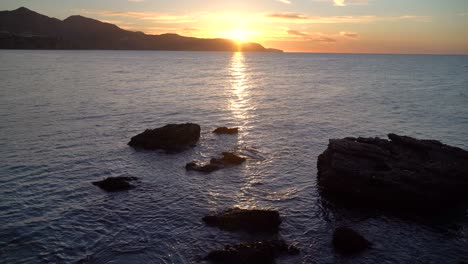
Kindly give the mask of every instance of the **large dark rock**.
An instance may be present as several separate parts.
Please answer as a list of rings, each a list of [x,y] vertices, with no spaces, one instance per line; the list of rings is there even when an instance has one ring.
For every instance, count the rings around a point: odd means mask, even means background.
[[[278,231],[281,220],[278,211],[274,210],[245,209],[234,208],[218,214],[205,216],[203,220],[207,225],[219,227],[224,230],[232,231],[241,230],[253,233],[254,232],[269,232],[274,233]]]
[[[349,228],[345,227],[340,227],[335,229],[332,242],[335,249],[340,253],[349,255],[350,254],[356,254],[361,252],[365,250],[370,247],[371,243],[361,235],[355,231]]]
[[[275,258],[281,255],[295,255],[299,253],[299,249],[294,246],[288,245],[282,240],[272,240],[268,241],[262,241],[231,246],[227,246],[222,250],[216,250],[209,253],[204,259],[215,263],[244,264],[269,264],[274,263]]]
[[[218,128],[213,131],[213,133],[218,134],[236,134],[238,133],[238,129],[237,127],[233,128],[221,127]]]
[[[118,177],[109,177],[104,180],[93,182],[91,183],[96,186],[97,186],[106,191],[111,192],[121,191],[128,190],[133,188],[135,187],[129,183],[132,181],[136,181],[138,177],[125,177],[122,176]]]
[[[399,210],[442,209],[454,207],[467,198],[468,178],[468,152],[459,148],[448,146],[434,140],[421,140],[389,133],[389,140],[377,138],[355,138],[331,139],[328,146],[327,150],[318,157],[318,180],[322,194],[346,203],[359,206],[369,206],[377,208],[391,208]]]
[[[150,150],[160,149],[174,151],[182,150],[196,143],[200,137],[200,133],[201,127],[197,124],[188,123],[184,124],[170,124],[160,128],[152,129],[148,129],[141,133],[131,138],[131,141],[127,144],[136,148],[140,148]]]
[[[239,165],[246,161],[246,159],[235,154],[228,152],[224,152],[222,153],[223,157],[221,158],[212,158],[209,163],[202,163],[194,161],[191,162],[186,164],[185,168],[187,170],[200,171],[198,172],[210,173],[219,170],[228,166],[237,165]]]

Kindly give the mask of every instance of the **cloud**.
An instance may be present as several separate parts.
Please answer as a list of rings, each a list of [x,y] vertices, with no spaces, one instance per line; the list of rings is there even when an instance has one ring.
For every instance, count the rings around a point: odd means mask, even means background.
[[[288,30],[287,33],[291,35],[300,36],[309,36],[309,34],[295,30]]]
[[[191,36],[197,33],[202,30],[198,28],[187,27],[183,28],[175,27],[163,27],[151,26],[149,27],[144,28],[144,33],[149,34],[156,34],[156,35],[169,33],[182,35],[187,36]]]
[[[297,39],[309,41],[322,42],[329,42],[327,43],[337,42],[337,38],[342,37],[353,39],[357,39],[359,36],[359,34],[354,32],[346,32],[344,31],[334,34],[314,33],[304,32],[296,30],[288,29],[286,31],[288,35],[292,36]]]
[[[187,28],[182,28],[183,31],[197,31],[201,29],[190,27],[185,27]]]
[[[128,2],[143,2],[146,0],[128,0]]]
[[[270,13],[272,14],[267,14],[266,16],[271,18],[288,19],[308,19],[310,18],[306,16],[298,13]]]
[[[367,0],[333,0],[334,5],[336,6],[340,6],[355,5],[366,5],[370,2]]]
[[[81,14],[86,14],[97,15],[115,17],[125,17],[140,18],[142,19],[150,17],[160,16],[162,14],[151,12],[134,12],[114,11],[106,11],[86,10],[81,10]]]
[[[340,32],[340,35],[345,37],[352,38],[358,38],[359,36],[359,34],[352,32]]]
[[[149,20],[154,21],[160,23],[192,23],[197,22],[196,17],[200,14],[176,15],[171,15],[153,12],[135,12],[113,11],[102,11],[86,10],[82,10],[81,13],[86,14],[97,15],[107,17],[126,17],[144,20]]]
[[[345,6],[345,0],[334,0],[334,5],[337,6]]]
[[[330,43],[337,42],[336,40],[330,37],[324,36],[319,36],[315,37],[316,38],[312,40],[316,41],[321,42],[326,42]]]
[[[403,20],[419,22],[426,22],[430,20],[430,17],[424,16],[405,15],[401,16],[378,16],[372,15],[350,16],[310,16],[299,13],[276,12],[278,13],[248,14],[220,13],[211,13],[205,12],[181,14],[167,14],[155,12],[135,12],[115,11],[81,10],[81,14],[86,15],[96,15],[108,18],[111,17],[124,17],[150,21],[157,23],[178,24],[196,23],[201,20],[217,22],[218,21],[235,21],[240,19],[245,22],[258,23],[284,23],[307,24],[327,24],[350,23],[367,23],[387,21],[398,21]]]
[[[286,4],[291,4],[291,1],[289,0],[276,0],[276,1]]]
[[[419,22],[426,22],[430,20],[430,17],[424,16],[415,16],[411,15],[397,16],[377,16],[373,15],[353,16],[308,16],[303,14],[297,13],[272,13],[264,15],[268,18],[275,20],[279,20],[283,22],[305,24],[324,24],[347,23],[368,23],[386,21],[392,21],[407,20]]]
[[[336,39],[333,38],[327,35],[320,33],[312,33],[302,32],[295,30],[289,30],[286,32],[290,35],[296,36],[303,40],[310,41],[319,42],[323,42],[330,43],[337,42]]]

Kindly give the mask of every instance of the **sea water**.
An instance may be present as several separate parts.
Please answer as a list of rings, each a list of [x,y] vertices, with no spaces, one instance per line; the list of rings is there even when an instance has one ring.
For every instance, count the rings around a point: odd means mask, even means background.
[[[468,149],[468,56],[304,54],[292,53],[157,52],[153,51],[4,51],[0,56],[0,263],[200,263],[209,250],[220,249],[225,245],[280,237],[302,249],[298,256],[278,258],[277,263],[457,263],[468,256],[468,221],[466,215],[440,223],[427,222],[423,219],[407,219],[386,214],[363,212],[330,206],[319,195],[316,182],[316,163],[318,155],[326,149],[329,139],[351,136],[384,137],[389,133],[440,140],[444,143]],[[236,207],[278,209],[283,220],[278,235],[253,235],[241,232],[229,232],[206,226],[201,219],[208,214]],[[203,130],[197,146],[178,155],[157,151],[139,151],[126,146],[130,138],[148,128],[184,122],[199,123]],[[351,226],[373,242],[373,248],[356,257],[344,257],[335,253],[331,245],[333,228],[342,225]],[[224,151],[237,152],[249,159],[245,164],[208,174],[185,171],[185,164],[193,160],[206,161]],[[111,176],[135,176],[141,179],[134,190],[107,194],[90,183]],[[239,135],[213,135],[212,130],[219,126],[240,127]]]

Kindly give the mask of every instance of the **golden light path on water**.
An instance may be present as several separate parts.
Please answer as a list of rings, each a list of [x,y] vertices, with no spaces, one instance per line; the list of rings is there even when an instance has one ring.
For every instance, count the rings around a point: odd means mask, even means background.
[[[240,130],[238,137],[238,148],[242,150],[245,146],[244,136],[248,133],[249,127],[253,117],[253,112],[256,108],[253,100],[251,100],[252,96],[251,90],[252,88],[252,81],[249,77],[249,71],[245,56],[242,52],[235,52],[231,58],[229,71],[231,80],[229,106],[235,119],[237,120]],[[249,172],[249,162],[247,162],[244,172],[245,182],[238,192],[236,199],[236,206],[242,208],[251,208],[256,207],[257,203],[256,199],[251,195],[249,190],[256,182],[255,175],[251,175]]]
[[[250,85],[248,77],[246,73],[246,67],[244,54],[241,52],[235,52],[232,57],[230,62],[231,90],[231,94],[229,102],[229,108],[232,112],[234,116],[242,126],[246,125],[248,116],[249,105],[250,97]]]

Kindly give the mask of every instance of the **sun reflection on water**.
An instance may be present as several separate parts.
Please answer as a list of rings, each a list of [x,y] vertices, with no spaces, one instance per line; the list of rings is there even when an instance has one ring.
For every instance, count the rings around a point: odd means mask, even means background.
[[[254,115],[255,105],[252,99],[252,81],[250,78],[248,65],[245,56],[242,52],[235,52],[231,58],[229,71],[231,77],[230,82],[229,107],[233,116],[236,120],[241,132],[239,135],[238,142],[239,148],[243,149],[247,143],[244,138],[247,134]],[[245,182],[236,194],[236,206],[242,208],[253,208],[257,206],[256,197],[252,196],[251,188],[257,181],[256,177],[249,172],[249,161],[245,165],[244,172]]]
[[[247,72],[247,67],[245,63],[245,58],[243,52],[235,52],[231,59],[230,66],[229,72],[230,70],[231,81],[230,79],[231,87],[231,92],[229,102],[229,109],[232,111],[233,115],[238,122],[242,129],[248,124],[249,112],[256,108],[251,104],[250,96],[250,81]]]

